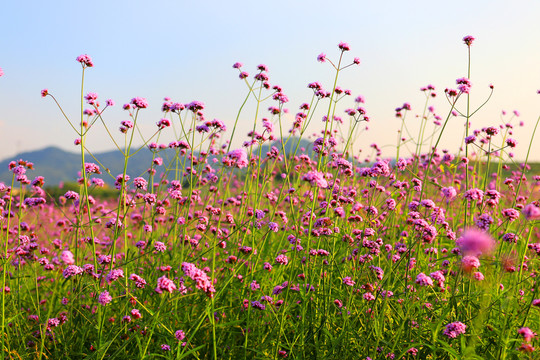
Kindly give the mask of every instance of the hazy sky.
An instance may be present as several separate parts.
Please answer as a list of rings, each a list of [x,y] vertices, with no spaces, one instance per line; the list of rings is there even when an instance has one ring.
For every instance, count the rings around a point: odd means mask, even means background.
[[[472,46],[471,102],[474,108],[489,95],[489,83],[495,84],[495,92],[490,102],[472,120],[472,128],[501,124],[501,111],[519,110],[524,127],[515,129],[514,137],[519,141],[516,157],[524,158],[532,129],[540,112],[540,96],[535,93],[540,87],[540,2],[499,0],[481,1],[280,1],[95,1],[87,2],[69,0],[46,2],[5,1],[0,14],[0,66],[5,73],[0,79],[0,160],[20,152],[54,145],[73,151],[75,135],[51,99],[41,99],[40,90],[46,88],[57,97],[68,115],[78,124],[81,66],[74,59],[84,52],[92,57],[95,66],[86,72],[85,92],[98,92],[102,103],[110,97],[118,104],[104,117],[116,134],[121,121],[129,118],[120,106],[136,96],[145,97],[151,106],[141,113],[140,122],[149,133],[160,118],[162,99],[167,96],[178,102],[203,101],[206,106],[206,118],[223,120],[230,128],[247,89],[231,65],[239,60],[251,75],[257,65],[264,62],[269,68],[270,83],[282,86],[290,101],[287,105],[293,115],[300,104],[311,99],[308,82],[319,81],[330,90],[333,73],[330,66],[315,61],[321,51],[336,59],[339,41],[349,42],[351,49],[346,59],[361,58],[361,65],[344,71],[339,85],[365,97],[370,130],[361,137],[358,146],[375,142],[385,147],[384,155],[392,156],[400,123],[394,116],[394,109],[406,102],[412,103],[413,113],[421,114],[425,98],[419,88],[433,83],[439,95],[432,103],[439,115],[444,116],[449,108],[443,94],[444,87],[456,87],[455,79],[467,75],[467,49],[461,39],[467,34],[477,38]],[[457,151],[463,130],[463,120],[455,118],[450,125],[442,147]],[[90,149],[96,151],[113,149],[113,145],[99,126],[89,136]],[[250,107],[239,122],[242,140],[253,123],[252,111]],[[540,160],[540,137],[540,133],[532,151],[534,160]],[[419,120],[410,115],[408,123],[415,134]],[[341,104],[343,109],[354,105],[352,97]]]

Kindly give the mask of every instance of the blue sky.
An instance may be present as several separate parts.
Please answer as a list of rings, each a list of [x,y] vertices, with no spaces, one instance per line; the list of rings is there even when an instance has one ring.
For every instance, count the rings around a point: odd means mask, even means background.
[[[540,3],[533,1],[339,1],[277,1],[267,2],[243,1],[98,1],[9,2],[3,4],[0,25],[0,65],[5,74],[0,79],[0,160],[20,152],[55,145],[75,152],[73,141],[76,137],[50,98],[42,99],[39,90],[46,88],[57,97],[68,115],[78,122],[81,68],[74,58],[87,52],[93,59],[95,66],[87,71],[85,89],[99,94],[101,101],[111,97],[118,104],[105,117],[114,132],[127,117],[120,106],[136,96],[145,97],[151,106],[141,114],[140,123],[150,133],[161,116],[160,109],[163,97],[184,103],[196,100],[206,103],[206,118],[223,120],[230,127],[247,91],[232,64],[240,60],[252,75],[259,63],[269,66],[270,83],[282,86],[289,99],[288,107],[293,115],[300,104],[310,99],[309,82],[319,81],[329,90],[333,74],[330,65],[316,62],[317,55],[323,51],[332,59],[338,55],[337,45],[341,40],[350,43],[349,61],[358,56],[362,64],[344,72],[339,85],[365,97],[370,129],[359,141],[368,144],[375,142],[384,147],[386,156],[392,156],[400,122],[394,118],[394,109],[406,102],[412,103],[413,113],[420,114],[425,101],[419,87],[432,83],[440,95],[432,104],[442,117],[449,108],[442,94],[445,87],[455,87],[455,79],[467,75],[467,50],[461,39],[467,34],[477,38],[472,47],[472,105],[478,105],[488,96],[490,82],[496,86],[492,99],[472,120],[472,128],[500,124],[501,111],[519,110],[525,126],[514,130],[520,144],[515,157],[524,158],[532,128],[540,112],[540,96],[535,93],[540,87],[540,49],[537,45],[540,38]],[[463,120],[454,119],[441,146],[456,152],[463,130]],[[113,149],[113,145],[102,129],[96,128],[89,134],[89,148],[94,151]],[[252,126],[253,118],[250,107],[240,121],[241,130]],[[533,147],[533,158],[540,161],[540,143],[539,139]],[[411,131],[417,130],[418,120],[410,116]],[[351,97],[349,104],[343,103],[343,109],[353,105]]]

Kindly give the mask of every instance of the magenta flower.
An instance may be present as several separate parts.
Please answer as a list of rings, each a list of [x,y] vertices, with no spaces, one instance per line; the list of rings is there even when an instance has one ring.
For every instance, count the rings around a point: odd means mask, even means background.
[[[423,273],[419,273],[416,278],[416,283],[422,286],[433,286],[433,280],[429,277]]]
[[[129,279],[135,282],[135,286],[138,288],[143,288],[146,286],[146,282],[145,279],[144,279],[138,275],[134,274],[131,274]]]
[[[154,243],[154,247],[157,252],[163,252],[167,250],[166,245],[162,242],[157,241]]]
[[[182,330],[178,330],[175,332],[175,336],[177,340],[181,341],[185,339],[185,332]]]
[[[237,150],[233,150],[226,154],[226,155],[222,160],[223,164],[226,166],[232,166],[237,165],[235,166],[239,168],[243,168],[245,167],[249,164],[247,152],[243,149],[235,149]]]
[[[70,265],[66,267],[63,272],[63,277],[66,279],[68,279],[72,277],[83,273],[83,269],[81,267],[74,265]]]
[[[288,259],[286,255],[282,254],[281,254],[277,256],[275,260],[278,264],[287,265],[288,263]]]
[[[344,42],[341,42],[338,44],[338,48],[343,51],[349,51],[350,49],[350,48],[349,44],[348,44]]]
[[[533,332],[530,328],[526,327],[523,327],[518,330],[518,334],[522,336],[526,342],[530,342],[537,334]]]
[[[326,54],[322,53],[318,55],[317,60],[317,61],[321,62],[325,62],[326,60]]]
[[[469,47],[470,47],[475,39],[473,36],[468,35],[463,38],[464,43]]]
[[[104,291],[99,295],[98,299],[98,303],[103,306],[105,306],[109,304],[112,300],[112,296],[110,295],[108,291]]]
[[[343,279],[343,283],[346,285],[350,286],[354,286],[355,285],[355,281],[350,277],[344,277]]]
[[[447,324],[445,329],[443,332],[444,336],[445,335],[449,338],[455,338],[460,335],[465,333],[466,329],[467,326],[461,322],[457,321],[452,323]]]
[[[75,262],[74,256],[72,252],[68,250],[66,250],[62,252],[60,257],[63,262],[68,265],[73,265]]]
[[[526,219],[530,221],[532,220],[536,220],[540,219],[540,208],[536,206],[533,204],[528,204],[523,208],[522,212]]]
[[[158,279],[157,284],[155,291],[160,294],[164,291],[171,293],[175,290],[177,289],[177,288],[173,281],[165,276],[163,276]]]
[[[302,179],[309,182],[312,186],[316,186],[320,188],[324,189],[328,187],[328,183],[323,173],[315,171],[308,171],[307,173],[303,175]]]
[[[465,230],[461,236],[461,237],[456,240],[456,244],[461,250],[465,255],[472,255],[477,256],[491,252],[495,246],[495,242],[491,235],[485,231],[480,230],[475,228],[470,228]]]
[[[82,64],[83,68],[86,67],[93,67],[93,63],[91,57],[86,54],[85,54],[77,57],[76,60]]]
[[[211,280],[208,276],[204,271],[197,268],[194,264],[190,263],[184,262],[181,267],[185,275],[189,277],[196,282],[196,287],[204,291],[208,295],[206,296],[212,297],[215,292],[215,289],[211,282]]]
[[[146,99],[140,97],[136,97],[131,99],[130,104],[134,105],[135,107],[139,109],[146,108],[148,107],[148,103],[147,103]]]
[[[124,273],[123,269],[113,269],[107,274],[106,279],[109,284],[116,280],[120,278],[124,278]]]
[[[467,272],[471,272],[473,269],[477,269],[480,267],[480,263],[479,259],[475,256],[469,256],[464,256],[462,260],[462,266],[463,270]]]

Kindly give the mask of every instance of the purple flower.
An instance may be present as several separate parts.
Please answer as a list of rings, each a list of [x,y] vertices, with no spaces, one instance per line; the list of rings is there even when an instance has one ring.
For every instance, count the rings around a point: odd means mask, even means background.
[[[315,171],[309,171],[305,174],[304,174],[302,179],[309,182],[312,186],[316,186],[324,189],[328,187],[328,183],[323,173]]]
[[[135,282],[135,286],[138,288],[143,288],[146,286],[146,282],[145,279],[144,279],[138,275],[134,274],[131,274],[129,279]]]
[[[443,332],[444,336],[445,335],[449,338],[455,338],[459,335],[464,334],[467,326],[461,322],[457,321],[452,323],[447,324],[445,329]]]
[[[98,300],[99,304],[103,305],[101,306],[105,306],[107,305],[112,301],[112,297],[109,293],[108,291],[104,291],[99,295]]]
[[[288,263],[288,259],[286,255],[282,254],[281,254],[277,256],[275,260],[277,264],[287,265]]]
[[[83,269],[81,267],[74,265],[70,265],[66,267],[63,272],[63,277],[66,279],[68,279],[72,277],[83,273]]]
[[[177,340],[182,341],[184,338],[185,340],[185,332],[182,330],[178,330],[175,332],[175,336]]]
[[[113,269],[107,274],[106,279],[109,284],[116,280],[120,278],[124,278],[124,273],[123,269]]]
[[[259,310],[265,310],[266,306],[258,301],[252,301],[251,304],[252,307]]]
[[[163,252],[167,250],[166,245],[162,242],[157,241],[154,243],[154,247],[157,252]]]
[[[540,208],[539,208],[533,204],[528,204],[523,208],[522,212],[526,219],[529,220],[536,220],[540,219]]]
[[[236,165],[236,167],[241,168],[243,168],[247,166],[249,162],[248,160],[248,156],[247,152],[243,149],[236,149],[226,154],[222,161],[224,165],[228,166],[232,166]]]
[[[344,277],[343,279],[343,283],[349,286],[353,286],[355,285],[355,281],[353,281],[351,277]]]
[[[416,278],[416,283],[422,286],[433,286],[433,280],[429,277],[423,273],[419,273]]]
[[[214,292],[215,294],[215,289],[211,282],[211,280],[204,271],[197,268],[194,264],[190,263],[184,262],[181,267],[185,275],[189,277],[196,282],[196,287],[204,291],[209,297],[213,297]]]
[[[322,53],[318,55],[317,60],[317,61],[321,62],[325,62],[326,60],[326,54]]]

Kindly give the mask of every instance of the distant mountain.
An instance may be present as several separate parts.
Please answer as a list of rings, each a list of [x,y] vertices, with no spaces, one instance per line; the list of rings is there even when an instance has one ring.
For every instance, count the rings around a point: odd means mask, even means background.
[[[23,160],[32,162],[35,170],[27,172],[27,176],[31,180],[37,176],[44,176],[46,185],[56,185],[62,182],[73,182],[77,180],[81,167],[81,155],[76,153],[65,151],[56,147],[48,147],[40,150],[22,153],[0,162],[0,181],[6,183],[10,183],[12,178],[12,173],[7,169],[10,161],[22,159]],[[100,166],[102,172],[99,176],[109,184],[114,182],[111,176],[106,174],[105,168],[108,168],[113,176],[123,173],[124,156],[117,150],[93,154],[96,158],[103,166]],[[143,149],[133,157],[129,159],[128,166],[128,174],[131,176],[138,176],[146,171],[150,165],[152,160],[152,153],[147,149]],[[99,164],[99,163],[87,153],[84,161]]]
[[[26,172],[28,177],[31,181],[37,176],[44,176],[45,184],[51,186],[57,185],[61,182],[73,182],[77,180],[81,165],[81,154],[65,151],[56,147],[51,146],[40,150],[21,153],[0,162],[0,182],[10,183],[13,175],[8,169],[9,162],[20,159],[34,163],[34,170]],[[89,154],[85,155],[85,162],[95,163],[100,167],[102,174],[97,176],[109,184],[114,184],[114,179],[105,172],[107,167],[113,177],[122,174],[124,165],[124,156],[117,150],[93,154],[97,161]],[[148,148],[143,148],[128,160],[127,174],[132,178],[144,175],[152,163],[152,153]],[[311,154],[312,148],[312,142],[304,139],[293,138],[285,145],[285,152],[289,154],[295,150],[296,144],[300,141],[297,154],[305,153],[300,149],[304,148],[306,153]],[[174,149],[166,149],[159,152],[157,156],[163,158],[163,166],[168,166],[176,154]],[[261,149],[263,156],[274,146],[281,152],[282,146],[278,140],[270,144],[264,144]],[[258,150],[254,149],[253,153],[257,154]]]

